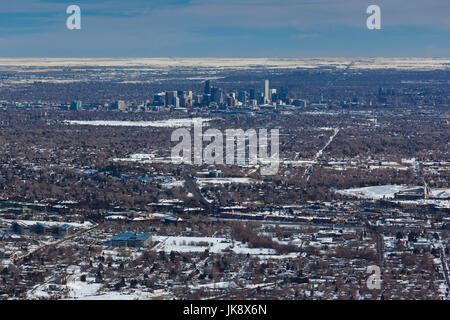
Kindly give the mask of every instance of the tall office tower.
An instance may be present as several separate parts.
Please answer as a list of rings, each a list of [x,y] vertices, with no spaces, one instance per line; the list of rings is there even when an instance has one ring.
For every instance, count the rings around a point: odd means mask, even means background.
[[[275,89],[270,89],[269,92],[269,101],[272,102],[277,100],[277,90]]]
[[[256,98],[259,104],[263,104],[267,103],[266,98],[264,92],[261,92],[257,94]]]
[[[270,101],[269,83],[269,80],[265,80],[265,88],[264,93],[265,103],[269,103]]]
[[[217,103],[222,103],[223,101],[223,93],[221,89],[219,88],[212,88],[211,99],[213,101]]]
[[[210,80],[206,80],[205,83],[204,94],[211,94],[211,84]]]
[[[177,96],[177,91],[170,91],[166,92],[166,106],[174,105],[175,103],[175,99]]]
[[[238,102],[239,100],[242,104],[246,105],[247,103],[247,92],[245,91],[239,91],[238,94]]]
[[[179,106],[181,107],[185,107],[186,93],[183,91],[177,91],[177,97],[179,100]],[[173,105],[177,106],[176,104]],[[175,100],[176,102],[176,99]]]
[[[286,102],[288,91],[289,90],[285,87],[281,87],[280,91],[278,95],[279,99],[284,100],[282,101]]]
[[[209,105],[212,99],[210,94],[206,94],[202,95],[201,105],[202,103],[205,106]]]
[[[178,97],[179,101],[179,107],[185,108],[187,105],[187,100],[188,98],[184,95],[180,97]]]
[[[118,101],[117,102],[117,106],[118,110],[122,111],[126,110],[127,106],[128,105],[124,102],[126,101],[120,100]]]
[[[255,89],[250,89],[249,94],[249,99],[252,100],[256,99],[256,93]]]
[[[233,107],[237,104],[236,103],[235,97],[234,97],[231,95],[227,95],[225,100],[226,100],[227,107],[228,106]]]
[[[153,105],[156,106],[161,106],[165,105],[165,93],[157,93],[159,94],[155,94],[153,98]]]
[[[122,100],[117,100],[119,101],[114,101],[111,105],[110,110],[118,110],[122,111],[126,110],[127,106],[127,104]]]
[[[70,106],[70,110],[75,110],[77,111],[82,110],[82,101],[72,101]]]

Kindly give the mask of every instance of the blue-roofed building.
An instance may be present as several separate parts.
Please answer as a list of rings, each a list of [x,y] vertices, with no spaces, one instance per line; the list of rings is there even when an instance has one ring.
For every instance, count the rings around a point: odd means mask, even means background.
[[[71,225],[65,224],[58,226],[53,226],[52,229],[52,234],[56,237],[64,237],[68,234],[74,232],[74,228]]]
[[[30,232],[30,227],[24,223],[19,221],[20,222],[13,222],[12,225],[12,232],[23,235],[24,234],[29,234]]]
[[[16,221],[12,223],[12,229],[11,227],[12,233],[29,235],[29,234],[33,233],[41,235],[48,235],[53,236],[56,238],[60,238],[66,236],[66,235],[75,231],[75,228],[68,224],[58,225],[49,225],[45,223],[41,222],[37,222],[33,224],[20,221]]]
[[[43,223],[39,222],[30,227],[30,231],[37,234],[46,235],[50,233],[51,233],[51,227]]]
[[[113,238],[105,244],[114,247],[144,247],[149,245],[151,241],[151,233],[140,233],[124,232],[126,233],[121,233],[112,237]]]

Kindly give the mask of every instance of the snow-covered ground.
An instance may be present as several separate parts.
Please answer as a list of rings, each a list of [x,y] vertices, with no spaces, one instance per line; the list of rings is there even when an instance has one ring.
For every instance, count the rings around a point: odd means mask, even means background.
[[[375,186],[359,188],[355,188],[340,190],[334,190],[339,194],[365,199],[371,199],[375,200],[386,199],[394,199],[394,197],[397,192],[406,191],[418,188],[417,186],[395,185],[384,185],[380,186]],[[429,196],[434,199],[401,200],[396,200],[395,202],[407,204],[428,205],[434,205],[443,208],[450,208],[450,200],[448,200],[450,193],[450,189],[446,188],[441,188],[439,189],[431,189]]]
[[[28,299],[38,299],[45,298],[43,299],[51,298],[50,292],[60,292],[61,297],[65,297],[71,299],[77,299],[97,294],[104,284],[95,283],[90,279],[86,279],[86,281],[81,281],[81,276],[82,274],[79,266],[70,266],[66,269],[68,273],[66,285],[57,285],[51,283],[51,278],[46,280],[43,284],[37,286],[30,290],[27,294]]]
[[[263,255],[275,255],[275,250],[267,248],[249,248],[248,245],[238,241],[233,242],[232,240],[224,238],[207,237],[203,237],[161,236],[153,236],[151,240],[161,242],[153,248],[157,251],[163,251],[169,253],[172,251],[179,252],[203,252],[207,250],[214,253],[220,253],[226,250],[230,250],[238,254]]]
[[[103,126],[122,126],[145,127],[164,127],[168,128],[185,127],[190,127],[191,125],[198,124],[205,122],[211,121],[213,119],[205,118],[186,118],[182,119],[172,119],[157,121],[125,121],[103,120],[67,120],[63,122],[72,125],[80,125]]]
[[[193,289],[199,289],[203,288],[212,289],[221,289],[236,288],[238,287],[235,282],[231,281],[225,281],[223,282],[213,282],[204,284],[196,285],[191,285],[190,288]]]
[[[95,66],[104,67],[138,67],[161,68],[186,67],[223,68],[232,68],[247,69],[256,67],[277,68],[314,68],[330,66],[341,69],[345,68],[353,62],[352,69],[383,69],[390,68],[394,69],[415,70],[447,69],[450,63],[450,59],[446,58],[386,58],[380,57],[378,58],[314,58],[292,59],[260,58],[133,58],[129,59],[111,58],[6,58],[0,58],[0,66],[5,67],[46,67],[69,66],[91,67]]]
[[[198,178],[197,177],[196,182],[199,186],[203,186],[209,184],[225,184],[236,183],[247,184],[252,183],[256,183],[259,181],[250,178],[242,177],[237,177],[235,178]]]
[[[164,188],[171,189],[175,187],[184,187],[185,180],[175,180],[174,181],[163,183],[160,185]]]
[[[128,156],[130,157],[124,158],[116,158],[112,159],[112,161],[119,162],[133,162],[145,164],[158,163],[172,163],[177,159],[172,159],[172,157],[162,157],[158,156],[155,154],[132,154]]]
[[[341,190],[337,190],[336,192],[343,195],[352,196],[360,198],[368,199],[372,199],[376,200],[386,198],[384,199],[389,199],[394,198],[395,194],[401,191],[405,191],[411,189],[411,187],[404,185],[383,185],[381,186],[375,186],[359,188],[354,188]]]
[[[441,188],[437,189],[432,189],[430,192],[430,197],[440,199],[446,199],[450,198],[450,188]]]
[[[135,292],[126,293],[116,292],[102,292],[98,293],[95,295],[89,295],[83,296],[78,298],[78,300],[147,300],[151,298],[156,298],[161,295],[158,295],[144,292],[136,290]]]
[[[405,200],[397,201],[395,202],[406,204],[425,205],[433,205],[436,207],[441,208],[445,208],[449,209],[450,207],[450,200],[429,199],[428,199],[420,199],[416,200]]]
[[[90,282],[92,281],[87,282],[83,282],[79,280],[73,280],[67,283],[67,287],[69,290],[69,294],[70,298],[75,299],[77,299],[88,296],[92,296],[98,293],[103,286],[103,284],[96,283]]]
[[[81,229],[86,229],[90,228],[94,226],[91,222],[87,221],[83,223],[67,222],[44,221],[30,220],[16,220],[2,219],[3,222],[11,223],[15,222],[30,226],[34,225],[37,223],[42,223],[49,226],[57,226],[68,225],[74,228]]]

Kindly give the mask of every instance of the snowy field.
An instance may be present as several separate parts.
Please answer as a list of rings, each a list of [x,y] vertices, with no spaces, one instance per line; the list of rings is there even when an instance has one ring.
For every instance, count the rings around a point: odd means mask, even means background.
[[[450,200],[429,199],[428,199],[420,199],[416,200],[408,200],[396,201],[394,202],[406,204],[421,205],[433,205],[438,208],[449,209],[450,209]]]
[[[69,266],[67,269],[68,274],[67,281],[65,285],[58,285],[49,283],[52,278],[47,279],[43,284],[37,286],[30,290],[27,294],[27,298],[30,299],[48,298],[51,296],[47,293],[50,291],[60,291],[62,296],[66,296],[71,299],[76,299],[87,296],[95,295],[103,286],[102,284],[92,282],[92,279],[86,279],[86,281],[81,281],[80,279],[82,274],[79,266]]]
[[[133,292],[128,293],[114,292],[102,292],[95,295],[88,295],[79,297],[78,300],[96,300],[94,301],[101,300],[103,301],[108,300],[146,300],[158,297],[162,295],[158,294],[148,293],[137,290]]]
[[[37,223],[42,223],[49,226],[57,226],[68,225],[74,228],[79,229],[86,229],[90,228],[94,226],[91,222],[87,221],[83,223],[67,222],[44,221],[32,220],[18,220],[0,219],[4,222],[11,223],[15,222],[25,224],[23,225],[31,226],[36,224]]]
[[[159,163],[173,163],[174,159],[171,158],[173,157],[160,157],[155,154],[132,154],[128,156],[130,157],[124,158],[116,158],[112,159],[113,161],[118,162],[135,162],[144,164]]]
[[[414,187],[402,185],[384,185],[382,186],[377,186],[339,190],[334,190],[339,194],[347,196],[351,196],[363,199],[381,200],[382,199],[394,199],[396,192],[402,192],[418,188],[419,187]],[[430,199],[404,200],[395,200],[396,203],[423,205],[433,205],[440,208],[450,208],[450,188],[440,188],[438,189],[431,189],[429,195]]]
[[[225,238],[201,237],[164,236],[153,236],[151,240],[161,242],[154,247],[154,250],[169,253],[172,251],[177,252],[196,252],[200,253],[206,250],[213,253],[220,253],[226,250],[230,250],[237,254],[263,255],[275,255],[275,250],[267,248],[249,248],[248,245],[238,241],[233,241],[229,239]]]
[[[395,185],[383,185],[381,186],[375,186],[359,188],[355,188],[340,190],[336,190],[337,193],[344,195],[367,199],[371,199],[376,200],[385,198],[386,199],[390,199],[394,198],[395,194],[399,192],[403,192],[420,188],[417,186]],[[429,197],[432,198],[444,200],[450,198],[450,188],[436,188],[429,191]]]
[[[365,199],[372,199],[377,200],[385,198],[390,199],[394,198],[395,194],[401,191],[406,191],[412,188],[408,186],[402,185],[385,185],[381,186],[377,186],[358,188],[339,190],[336,191],[337,193],[348,196],[352,196]]]
[[[70,67],[78,66],[81,67],[138,67],[161,68],[186,67],[211,68],[231,68],[248,69],[256,67],[277,68],[304,68],[333,67],[340,69],[346,68],[353,61],[352,69],[384,69],[389,68],[407,70],[420,70],[449,69],[450,59],[446,58],[381,58],[315,58],[293,59],[257,58],[148,58],[136,58],[130,59],[108,58],[35,58],[0,58],[0,67]]]
[[[69,266],[67,270],[69,274],[66,285],[58,285],[50,283],[52,278],[47,279],[44,284],[39,285],[30,290],[27,294],[27,299],[49,299],[54,297],[55,292],[59,292],[60,299],[71,300],[146,300],[160,296],[161,296],[161,293],[153,293],[136,290],[128,292],[111,292],[105,289],[103,284],[95,283],[93,278],[87,277],[86,281],[80,281],[82,273],[79,266]],[[49,295],[50,291],[54,295]]]
[[[434,198],[442,199],[446,199],[450,198],[450,188],[441,188],[439,189],[432,189],[430,192],[430,196]]]
[[[168,128],[185,127],[189,127],[195,124],[199,124],[210,121],[213,119],[201,118],[186,118],[184,119],[171,119],[159,121],[120,121],[98,120],[84,120],[86,121],[78,120],[68,120],[63,122],[72,125],[80,125],[103,126],[114,126],[137,127],[151,127]]]
[[[254,179],[243,177],[238,177],[234,178],[198,178],[196,179],[196,183],[200,186],[204,186],[210,184],[227,184],[238,183],[242,184],[257,183],[258,181]]]

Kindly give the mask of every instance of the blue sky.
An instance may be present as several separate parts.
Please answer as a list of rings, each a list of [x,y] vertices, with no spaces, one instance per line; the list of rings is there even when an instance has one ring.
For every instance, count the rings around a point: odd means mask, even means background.
[[[450,0],[237,0],[23,0],[0,0],[0,57],[293,57],[372,57],[376,56],[393,57],[405,56],[428,57],[450,57]],[[366,25],[366,8],[371,4],[380,5],[382,12],[382,30],[367,30]],[[66,8],[72,4],[80,5],[82,12],[82,29],[70,31],[66,27]]]

